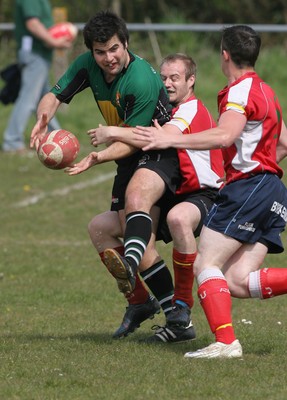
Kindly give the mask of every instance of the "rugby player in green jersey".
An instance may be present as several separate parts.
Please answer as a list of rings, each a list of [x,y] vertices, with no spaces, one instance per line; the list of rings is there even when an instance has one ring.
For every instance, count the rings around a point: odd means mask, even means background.
[[[31,133],[30,146],[38,148],[40,141],[47,132],[48,124],[62,103],[68,104],[79,93],[88,88],[92,91],[96,102],[107,124],[120,126],[124,129],[129,129],[138,125],[150,126],[153,120],[158,120],[161,125],[170,120],[171,109],[165,87],[159,75],[148,62],[131,52],[128,47],[129,41],[129,34],[125,22],[115,14],[108,11],[101,11],[89,20],[84,28],[83,34],[85,43],[89,51],[77,57],[72,63],[50,92],[41,99],[37,111],[37,121]],[[81,170],[74,173],[81,172],[95,165],[110,161],[117,161],[117,171],[112,191],[112,202],[110,211],[96,216],[96,223],[109,224],[113,227],[111,241],[106,246],[115,248],[119,252],[123,252],[123,246],[120,239],[125,229],[125,216],[124,212],[125,192],[128,183],[141,159],[159,160],[158,165],[172,159],[175,167],[167,178],[166,185],[174,191],[180,179],[178,164],[177,153],[175,149],[170,149],[163,152],[150,152],[146,155],[132,146],[121,142],[116,142],[98,152],[92,152],[80,162]],[[137,275],[134,291],[127,297],[129,303],[120,329],[115,332],[114,337],[122,337],[133,331],[145,320],[154,316],[160,309],[159,303],[147,290]],[[158,292],[157,297],[163,298],[162,307],[171,308],[171,301],[173,293],[173,284],[169,270],[157,252],[154,245],[148,247],[142,262],[142,270],[153,265],[156,272],[148,284],[152,289],[153,293]],[[155,222],[159,217],[159,209],[154,207],[151,213],[151,217]],[[93,242],[105,264],[103,254],[105,248],[100,248]],[[153,241],[156,234],[153,230]],[[102,238],[97,242],[103,242]]]

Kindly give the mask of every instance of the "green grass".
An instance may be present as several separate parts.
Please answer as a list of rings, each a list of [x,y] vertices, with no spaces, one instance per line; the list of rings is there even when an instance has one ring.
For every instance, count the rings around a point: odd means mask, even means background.
[[[88,237],[87,225],[92,216],[109,208],[112,179],[97,185],[94,178],[114,171],[114,163],[96,167],[79,176],[69,177],[61,171],[48,170],[40,164],[36,156],[14,156],[0,153],[0,228],[0,273],[4,275],[0,282],[0,398],[7,400],[111,400],[127,400],[165,399],[176,400],[246,400],[286,400],[286,315],[287,297],[283,296],[266,301],[252,300],[234,300],[233,316],[236,333],[243,346],[244,356],[242,360],[188,360],[183,358],[183,353],[209,344],[213,339],[199,303],[196,298],[193,314],[198,339],[189,344],[150,346],[142,344],[139,340],[151,334],[151,325],[164,323],[162,312],[155,320],[146,322],[134,334],[122,341],[113,341],[111,337],[121,320],[126,304],[115,283],[101,263]],[[59,117],[64,127],[79,135],[81,144],[81,156],[92,150],[85,132],[90,128],[97,126],[101,119],[89,94],[82,94],[81,100],[73,103]],[[209,88],[212,78],[211,74],[197,86],[210,104],[215,101],[204,85]],[[286,266],[286,255],[285,253],[267,258],[267,265]],[[159,251],[167,262],[171,266],[171,246],[158,243]],[[4,129],[11,107],[1,107],[0,133]],[[32,205],[28,201],[35,196],[39,200]],[[218,90],[219,81],[212,83]],[[29,127],[25,136],[28,143]],[[282,240],[286,243],[285,233]]]

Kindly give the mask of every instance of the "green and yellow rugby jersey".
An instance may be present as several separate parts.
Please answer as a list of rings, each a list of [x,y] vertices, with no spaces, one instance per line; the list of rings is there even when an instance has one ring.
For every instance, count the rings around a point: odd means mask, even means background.
[[[170,119],[171,108],[165,88],[159,75],[148,62],[134,54],[129,52],[131,60],[128,66],[111,83],[107,83],[104,78],[102,71],[95,61],[90,51],[79,56],[70,66],[51,91],[62,103],[69,103],[76,94],[90,87],[100,110],[107,124],[115,126],[133,126],[140,125],[147,126],[151,125],[153,119],[157,119],[161,125]]]

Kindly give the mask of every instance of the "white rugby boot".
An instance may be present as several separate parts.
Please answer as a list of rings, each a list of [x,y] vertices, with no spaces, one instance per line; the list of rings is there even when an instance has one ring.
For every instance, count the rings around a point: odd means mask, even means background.
[[[185,353],[184,357],[187,358],[238,358],[242,357],[242,347],[239,341],[237,339],[230,344],[225,344],[220,342],[216,342],[204,348],[197,350],[193,352],[189,352]]]

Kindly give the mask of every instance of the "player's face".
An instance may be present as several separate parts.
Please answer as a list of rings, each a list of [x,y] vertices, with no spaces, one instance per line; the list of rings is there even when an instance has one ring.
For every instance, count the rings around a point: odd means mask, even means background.
[[[117,35],[114,35],[110,40],[104,43],[96,42],[93,43],[93,55],[96,62],[103,71],[106,81],[109,82],[113,81],[118,74],[128,65],[129,61],[129,55],[127,49],[127,44],[124,46],[120,41]]]
[[[195,80],[194,74],[186,80],[186,75],[185,66],[182,60],[177,60],[173,61],[164,63],[161,67],[160,74],[169,96],[170,102],[175,105],[178,105],[186,101],[193,93],[193,87]]]

